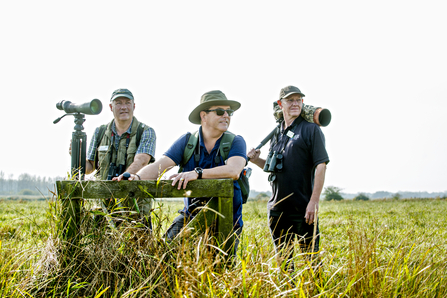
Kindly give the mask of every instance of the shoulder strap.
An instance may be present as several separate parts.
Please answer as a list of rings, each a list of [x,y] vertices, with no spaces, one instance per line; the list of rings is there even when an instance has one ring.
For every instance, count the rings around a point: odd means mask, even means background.
[[[189,160],[192,156],[198,143],[199,137],[199,133],[197,130],[195,133],[191,134],[189,134],[189,137],[187,145],[185,147],[182,160],[180,164],[179,165],[179,173],[183,171],[183,168],[184,166]]]
[[[99,129],[97,137],[95,141],[95,161],[94,161],[96,169],[97,169],[99,165],[98,162],[98,148],[101,141],[104,136],[107,126],[107,124],[106,124],[99,126]]]
[[[280,130],[283,124],[283,122],[281,122],[280,125],[277,126],[273,135],[271,139],[270,140],[270,148],[274,148],[273,147],[278,141],[278,137],[280,133]]]
[[[136,144],[137,150],[140,144],[141,138],[143,133],[146,128],[145,124],[141,123],[139,123],[136,134]],[[155,162],[155,157],[153,156],[151,156],[149,163],[151,163]]]
[[[222,157],[224,161],[226,161],[228,157],[230,149],[231,149],[232,143],[235,137],[235,136],[233,133],[229,132],[224,132],[223,136],[220,143],[219,150],[220,154]]]
[[[136,144],[137,148],[139,147],[142,134],[143,134],[145,127],[146,126],[142,123],[141,122],[137,129],[136,136]]]

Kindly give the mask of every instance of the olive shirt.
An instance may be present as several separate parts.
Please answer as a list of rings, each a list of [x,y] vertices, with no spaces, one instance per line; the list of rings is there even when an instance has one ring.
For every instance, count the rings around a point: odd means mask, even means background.
[[[325,148],[325,140],[324,135],[318,125],[314,123],[309,123],[300,116],[285,130],[282,126],[277,137],[277,143],[274,138],[271,143],[274,151],[283,152],[283,167],[282,171],[275,173],[276,177],[272,183],[272,196],[268,203],[268,210],[289,213],[300,213],[305,214],[306,208],[310,200],[312,194],[315,169],[318,164],[329,162],[329,158]],[[290,194],[293,194],[285,200],[282,200]]]
[[[144,130],[141,136],[140,143],[135,155],[142,153],[148,154],[153,157],[155,153],[156,139],[155,131],[151,127],[147,127],[149,128]],[[99,131],[99,127],[97,127],[91,140],[87,156],[88,160],[94,161],[95,159],[96,147],[95,149],[96,140],[98,137]],[[117,148],[119,143],[121,139],[126,137],[127,135],[131,133],[131,129],[133,120],[127,131],[120,136],[120,137],[115,139],[115,147]],[[112,128],[113,134],[117,135],[115,122],[113,122]]]

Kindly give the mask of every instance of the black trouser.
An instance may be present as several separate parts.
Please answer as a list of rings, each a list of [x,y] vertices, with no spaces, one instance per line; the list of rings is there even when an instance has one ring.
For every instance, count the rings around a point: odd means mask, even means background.
[[[304,217],[305,214],[297,213],[299,214],[291,214],[275,211],[269,211],[269,225],[272,237],[275,245],[275,249],[281,256],[286,257],[289,263],[293,256],[293,240],[296,235],[298,239],[299,246],[302,252],[312,252],[312,246],[314,246],[313,252],[319,252],[319,239],[320,241],[318,222],[315,236],[313,240],[314,228],[314,224],[307,224]]]
[[[167,240],[171,240],[175,238],[180,232],[183,227],[186,226],[189,221],[194,217],[193,215],[187,216],[183,210],[178,211],[180,214],[176,217],[171,225],[168,229],[165,235],[165,236]],[[234,246],[234,254],[236,253],[240,239],[240,235],[242,231],[242,227],[239,227],[234,230],[235,237]]]

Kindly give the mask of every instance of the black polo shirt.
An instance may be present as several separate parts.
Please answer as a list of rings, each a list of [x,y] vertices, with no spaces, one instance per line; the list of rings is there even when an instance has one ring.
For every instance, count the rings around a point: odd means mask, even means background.
[[[275,143],[275,135],[271,142],[274,151],[282,152],[283,156],[283,167],[282,171],[274,173],[276,177],[272,184],[272,196],[268,203],[268,209],[270,210],[291,213],[300,213],[305,214],[305,211],[312,194],[315,169],[318,164],[329,162],[329,158],[325,148],[325,138],[318,124],[306,122],[300,115],[287,129],[281,128]],[[284,200],[283,199],[292,193],[294,194]]]

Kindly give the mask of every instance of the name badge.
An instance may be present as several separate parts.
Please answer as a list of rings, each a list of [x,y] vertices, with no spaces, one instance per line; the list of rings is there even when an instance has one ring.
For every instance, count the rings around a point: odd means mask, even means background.
[[[290,138],[293,138],[294,134],[293,132],[289,130],[286,135]]]
[[[108,146],[106,145],[102,146],[100,146],[98,147],[98,151],[107,151],[108,150]]]

